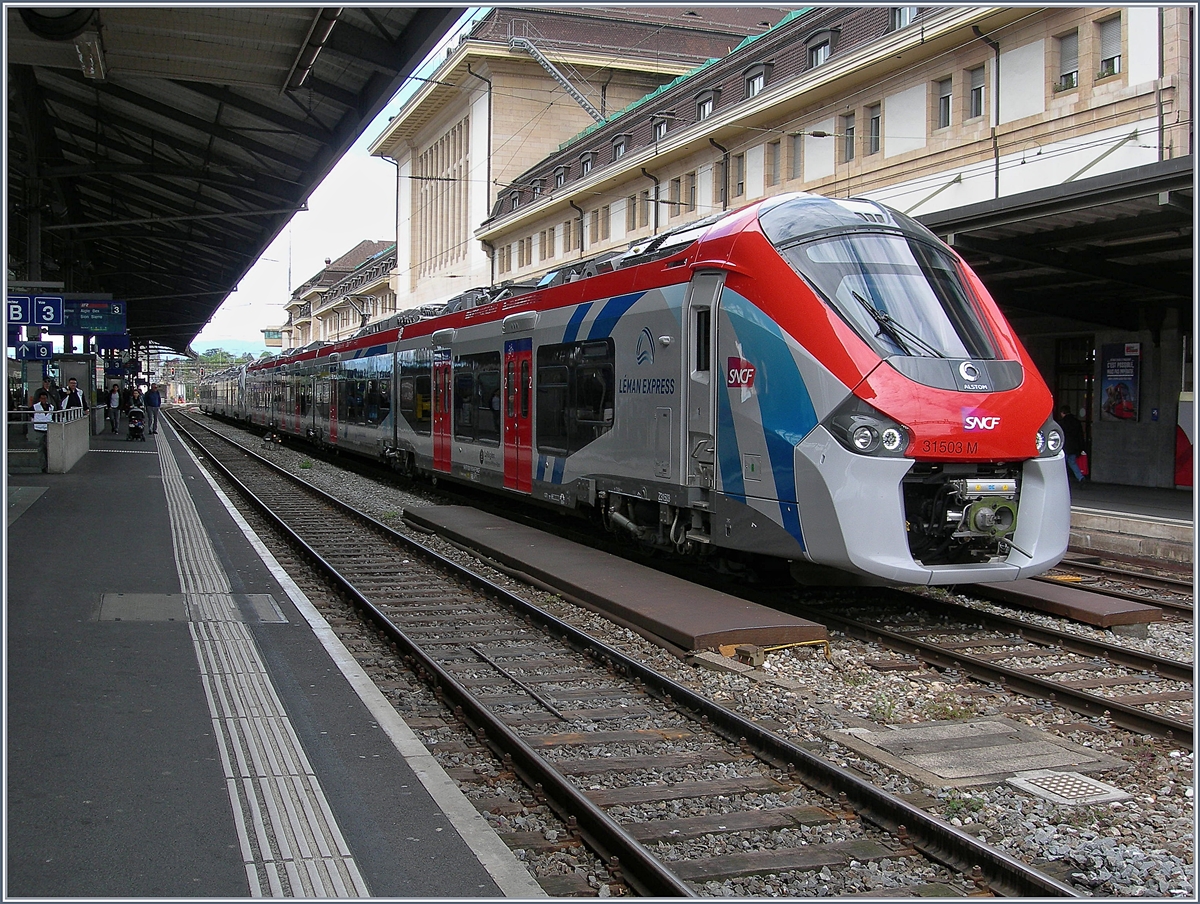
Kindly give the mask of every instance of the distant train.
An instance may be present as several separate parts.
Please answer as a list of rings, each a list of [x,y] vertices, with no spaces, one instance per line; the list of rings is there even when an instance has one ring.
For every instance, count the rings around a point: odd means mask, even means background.
[[[1070,500],[1059,426],[1052,420],[1052,395],[978,278],[955,253],[914,220],[871,201],[791,193],[682,227],[618,252],[551,273],[537,283],[473,291],[433,310],[404,313],[335,344],[318,344],[209,377],[200,394],[205,411],[387,461],[405,473],[457,480],[568,509],[589,510],[607,526],[651,545],[693,555],[736,550],[787,559],[798,581],[927,584],[1004,581],[1033,575],[1054,565],[1067,550]]]

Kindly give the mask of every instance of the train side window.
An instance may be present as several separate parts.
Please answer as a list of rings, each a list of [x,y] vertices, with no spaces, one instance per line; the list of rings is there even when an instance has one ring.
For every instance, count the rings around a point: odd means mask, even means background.
[[[711,346],[711,308],[698,308],[695,312],[695,343],[694,352],[695,370],[701,372],[708,372],[711,368],[710,352]]]
[[[553,454],[568,455],[581,449],[609,431],[613,427],[614,395],[614,346],[611,340],[604,340],[539,347],[537,362],[537,446],[539,451]]]
[[[399,398],[398,403],[401,415],[414,432],[421,435],[430,435],[432,420],[431,402],[432,396],[431,356],[427,350],[411,350],[398,353],[397,357],[400,373],[398,383]]]
[[[475,408],[472,397],[474,393],[474,376],[469,369],[455,373],[454,378],[454,405],[455,419],[454,430],[456,438],[469,441],[475,439]],[[456,362],[456,372],[462,366],[462,362]]]
[[[521,393],[520,402],[521,413],[520,415],[522,419],[528,418],[530,411],[530,404],[531,372],[529,360],[522,360],[520,367],[520,389]]]
[[[454,365],[454,390],[455,436],[459,439],[498,445],[500,440],[500,354],[495,352],[455,357]]]
[[[516,418],[516,404],[517,392],[515,366],[513,361],[507,361],[506,366],[506,417],[511,418]]]
[[[500,441],[501,381],[499,367],[499,354],[489,356],[495,360],[494,369],[483,370],[477,373],[476,378],[477,396],[479,409],[477,423],[477,439],[482,442],[487,442],[498,445]]]

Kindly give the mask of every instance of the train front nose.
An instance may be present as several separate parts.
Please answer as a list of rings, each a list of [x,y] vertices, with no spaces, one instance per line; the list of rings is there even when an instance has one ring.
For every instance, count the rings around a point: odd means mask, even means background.
[[[800,518],[810,563],[851,571],[868,583],[943,584],[1004,581],[1039,573],[1055,564],[1065,552],[1069,535],[1069,493],[1060,436],[1050,421],[1039,431],[1037,458],[1013,461],[916,460],[906,457],[907,444],[888,450],[882,439],[887,430],[911,431],[857,399],[838,409],[796,446],[795,456]]]

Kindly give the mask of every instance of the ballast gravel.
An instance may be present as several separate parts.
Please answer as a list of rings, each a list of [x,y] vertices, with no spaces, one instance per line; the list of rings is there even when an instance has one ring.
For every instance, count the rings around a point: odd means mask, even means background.
[[[810,648],[770,652],[761,667],[747,673],[712,671],[686,663],[634,633],[551,595],[493,571],[491,579],[577,627],[840,766],[856,769],[897,795],[927,795],[931,811],[1026,862],[1041,867],[1087,896],[1195,899],[1196,807],[1194,753],[1170,742],[1138,734],[1055,707],[1039,705],[999,688],[980,693],[982,685],[931,670],[895,672],[877,671],[868,662],[891,657],[884,649],[831,631],[832,661]],[[1005,783],[963,788],[926,787],[837,743],[828,732],[870,723],[877,727],[999,714],[1122,760],[1124,767],[1091,776],[1129,794],[1123,800],[1087,805],[1060,805]],[[710,882],[700,890],[710,896],[823,896],[882,892],[893,887],[945,881],[945,876],[900,875],[908,866],[886,861],[858,865],[857,881],[824,870],[743,881]],[[262,445],[266,456],[315,486],[337,495],[403,533],[403,509],[432,504],[429,497],[347,472],[285,445]],[[1194,660],[1195,636],[1191,622],[1151,623],[1147,638],[1115,636],[1110,632],[956,595],[956,602],[1189,662]],[[537,858],[535,875],[586,871],[589,883],[601,897],[611,893],[606,874],[587,869],[574,854],[559,852]],[[477,570],[488,570],[476,556],[423,532],[420,541]],[[495,821],[524,820],[525,830],[555,831],[536,816],[491,817]],[[678,774],[663,772],[661,781],[678,780]],[[623,751],[606,747],[602,753],[619,757]],[[213,423],[222,432],[249,434]],[[721,842],[698,839],[687,845]]]

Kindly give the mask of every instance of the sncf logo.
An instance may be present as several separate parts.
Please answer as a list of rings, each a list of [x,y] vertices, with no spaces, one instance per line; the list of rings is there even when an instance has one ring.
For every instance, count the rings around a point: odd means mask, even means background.
[[[999,416],[991,416],[975,414],[964,414],[963,426],[965,431],[988,431],[996,429],[999,425],[1001,420]]]
[[[756,370],[753,364],[740,358],[730,357],[727,364],[727,387],[753,388]]]

